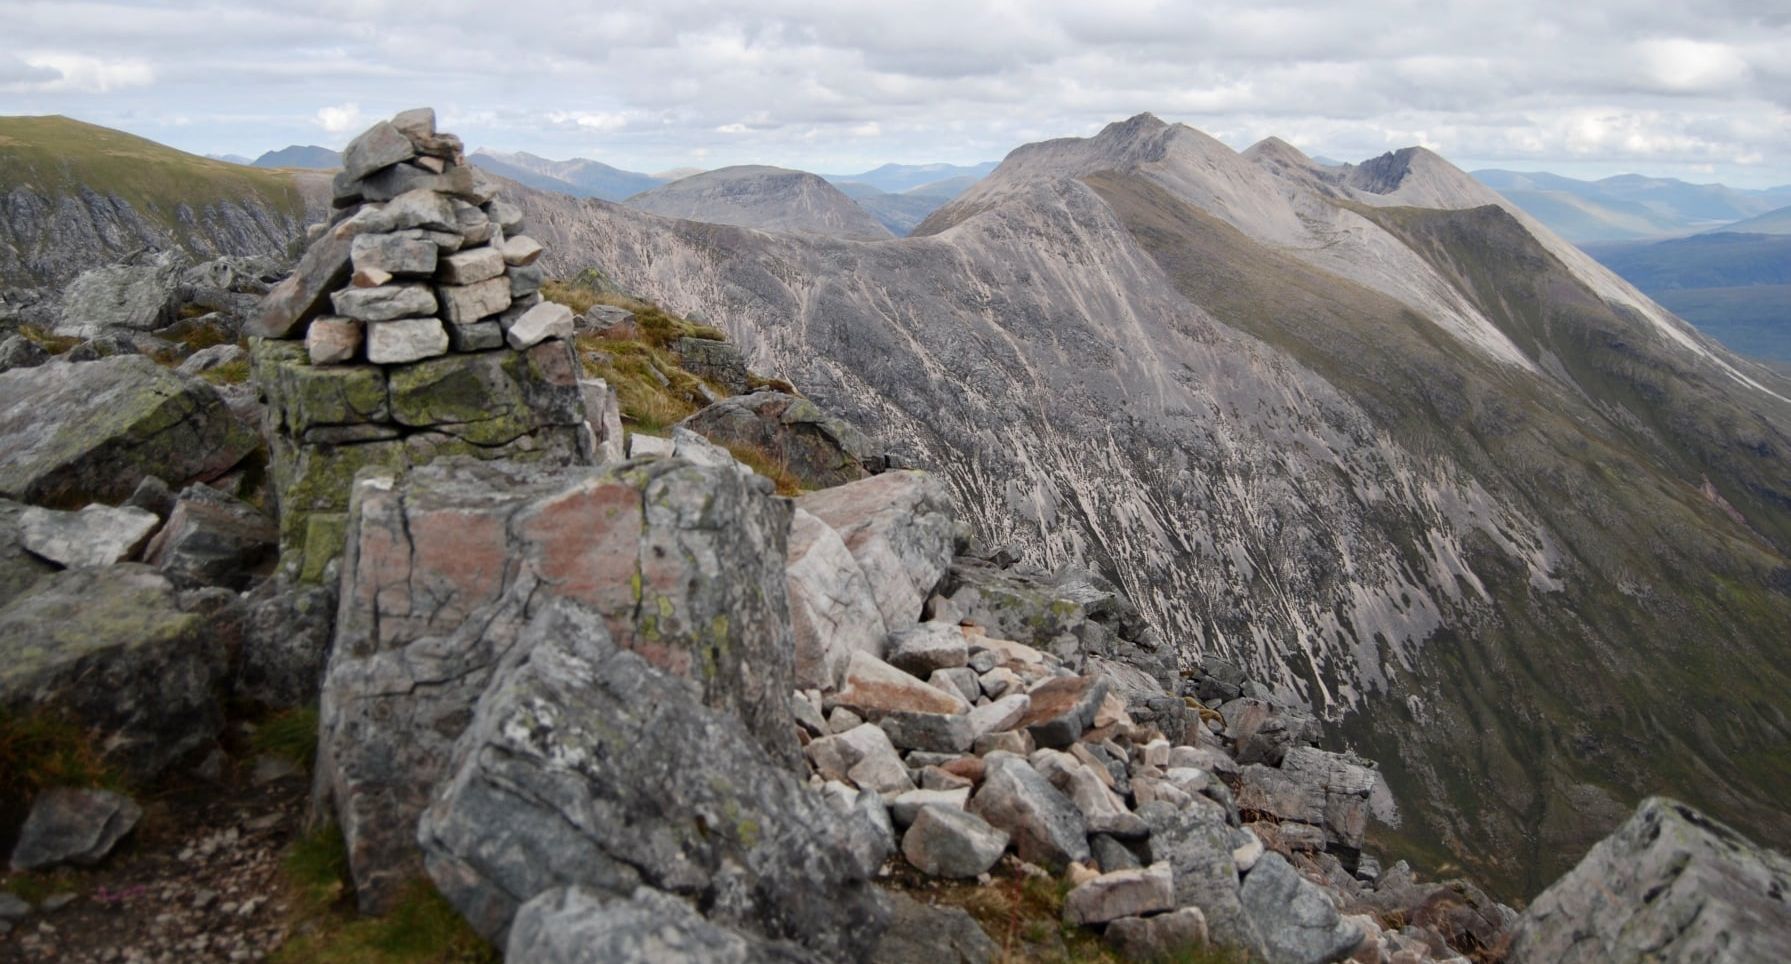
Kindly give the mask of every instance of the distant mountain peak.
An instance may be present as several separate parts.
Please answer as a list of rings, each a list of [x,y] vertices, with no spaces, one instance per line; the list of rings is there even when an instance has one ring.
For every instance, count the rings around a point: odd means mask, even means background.
[[[1254,161],[1287,163],[1303,167],[1313,167],[1317,163],[1310,157],[1288,142],[1271,134],[1241,152],[1244,157]]]

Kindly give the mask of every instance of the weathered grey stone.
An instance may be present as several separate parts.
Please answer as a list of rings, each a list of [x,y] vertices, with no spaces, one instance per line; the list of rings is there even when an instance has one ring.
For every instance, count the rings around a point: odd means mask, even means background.
[[[4,607],[15,598],[31,588],[42,577],[57,570],[55,565],[27,551],[20,543],[19,516],[26,507],[10,500],[0,499],[0,607]]]
[[[881,469],[882,463],[868,439],[844,423],[831,417],[807,399],[777,392],[766,391],[722,399],[683,421],[684,426],[722,444],[741,444],[758,448],[786,465],[805,486],[823,489],[865,478],[868,464]],[[717,348],[691,348],[692,357],[705,358],[724,349],[725,342],[711,342]],[[919,620],[919,605],[903,621],[912,622]],[[726,368],[720,368],[722,378],[735,381]]]
[[[708,338],[683,337],[672,343],[682,367],[701,378],[714,383],[731,395],[738,396],[751,392],[752,377],[740,349],[727,341]],[[868,441],[844,427],[844,423],[829,420],[821,424],[823,433],[830,429],[844,433],[853,445],[863,443],[864,451],[851,457],[862,457],[881,468],[881,461],[871,451]],[[777,420],[789,431],[799,431],[795,419],[805,414],[786,407]],[[771,416],[771,410],[763,405],[754,408],[762,419]]]
[[[1102,874],[1076,887],[1066,896],[1063,909],[1063,918],[1066,923],[1074,925],[1102,924],[1122,918],[1139,916],[1173,910],[1175,906],[1172,869],[1167,862],[1158,862],[1146,868],[1122,870]]]
[[[882,924],[881,908],[848,847],[849,832],[839,816],[751,738],[731,713],[702,706],[694,682],[657,669],[644,657],[610,642],[603,615],[564,599],[547,603],[486,693],[454,752],[450,772],[416,829],[435,885],[481,934],[501,940],[518,905],[556,884],[574,884],[619,897],[643,884],[694,900],[718,923],[801,944],[829,959],[858,957],[874,943]]]
[[[507,265],[514,267],[522,267],[534,264],[545,251],[544,247],[532,238],[524,235],[508,236],[501,244],[496,245]]]
[[[956,754],[967,752],[974,743],[975,735],[969,714],[941,714],[937,713],[892,711],[880,715],[879,724],[895,746],[901,749]]]
[[[20,545],[38,556],[68,568],[109,566],[135,557],[162,522],[154,513],[129,506],[113,507],[94,503],[76,512],[52,510],[34,506],[23,509],[18,518]]]
[[[524,352],[503,350],[453,355],[390,368],[387,372],[391,417],[397,424],[419,428],[429,427],[482,446],[502,445],[552,426],[574,428],[583,421],[582,400],[576,380],[576,367],[565,344],[546,344]]]
[[[1362,930],[1341,920],[1336,908],[1321,888],[1302,877],[1283,857],[1273,852],[1265,854],[1244,879],[1240,892],[1241,904],[1261,938],[1264,957],[1271,964],[1328,964],[1348,958],[1364,936]]]
[[[1278,706],[1259,698],[1245,697],[1223,704],[1219,711],[1226,724],[1224,736],[1233,742],[1235,759],[1241,765],[1256,763],[1278,766],[1290,748],[1314,740],[1318,733],[1316,721],[1308,715]]]
[[[545,270],[538,264],[529,266],[515,267],[508,270],[506,276],[509,282],[509,290],[513,298],[521,298],[538,293],[546,278]]]
[[[489,215],[502,229],[508,235],[518,234],[522,230],[524,215],[520,208],[510,203],[499,200],[494,200],[485,206]]]
[[[477,352],[498,348],[504,346],[504,335],[501,327],[496,320],[487,320],[468,324],[446,323],[444,327],[448,334],[451,348],[458,352]]]
[[[386,201],[408,193],[422,190],[457,198],[468,198],[476,193],[476,174],[465,167],[449,167],[433,159],[418,159],[392,166],[368,176],[360,181],[360,192],[367,201]]]
[[[962,808],[933,804],[920,807],[902,838],[903,856],[916,868],[932,876],[952,878],[973,878],[989,871],[1005,851],[1009,840],[1008,834]]]
[[[920,678],[927,678],[936,670],[962,667],[966,665],[968,657],[967,647],[963,633],[956,624],[937,622],[926,622],[916,626],[891,632],[884,647],[884,659],[892,665]]]
[[[416,145],[419,140],[426,140],[436,136],[436,115],[432,108],[424,107],[405,110],[395,115],[390,121],[393,128],[402,133]]]
[[[889,811],[895,825],[904,828],[913,823],[925,807],[938,807],[963,811],[967,805],[970,794],[969,786],[953,789],[920,789],[910,790],[897,795],[889,801]]]
[[[257,587],[245,600],[241,645],[232,671],[231,694],[236,699],[274,709],[314,705],[334,634],[337,594],[336,584],[310,585],[274,578]]]
[[[860,790],[836,780],[827,782],[822,789],[823,797],[831,808],[845,819],[848,829],[848,849],[865,877],[876,875],[896,846],[895,826],[880,794],[873,790]]]
[[[132,799],[108,790],[57,787],[40,792],[34,799],[11,856],[11,865],[14,871],[32,871],[63,864],[86,866],[96,864],[109,854],[118,841],[134,827],[142,815],[141,809]]]
[[[513,349],[524,350],[549,338],[570,339],[573,335],[573,312],[567,306],[552,302],[543,302],[532,307],[508,324],[506,332],[506,340]]]
[[[437,293],[444,319],[455,324],[470,324],[500,313],[510,306],[512,299],[509,282],[502,277],[464,286],[437,286]]]
[[[1237,801],[1239,808],[1270,813],[1284,821],[1297,821],[1321,828],[1325,842],[1356,851],[1363,845],[1367,827],[1369,795],[1374,785],[1374,771],[1345,755],[1308,747],[1293,747],[1286,750],[1281,768],[1252,764],[1242,768]]]
[[[1061,869],[1071,862],[1085,861],[1090,857],[1085,820],[1073,803],[1054,787],[1023,758],[1009,753],[993,752],[984,757],[986,768],[983,784],[971,802],[970,811],[1009,833],[1020,858],[1054,869]]]
[[[1090,839],[1091,851],[1097,866],[1103,872],[1141,868],[1143,864],[1129,847],[1114,836],[1106,834],[1091,834]]]
[[[1126,961],[1154,962],[1178,959],[1204,946],[1207,941],[1207,926],[1202,912],[1196,907],[1182,907],[1170,913],[1146,917],[1123,918],[1109,923],[1103,935],[1107,945]]]
[[[575,886],[548,889],[524,903],[518,911],[506,945],[506,960],[531,964],[670,964],[687,960],[720,964],[819,964],[823,959],[787,942],[773,942],[717,925],[705,919],[689,902],[644,886],[623,897]]]
[[[19,335],[13,334],[0,339],[0,373],[14,369],[35,367],[46,363],[51,357],[47,351],[36,343]]]
[[[625,456],[625,435],[621,420],[621,409],[616,391],[604,379],[580,379],[579,387],[584,406],[585,418],[599,444],[598,463],[621,461]],[[801,665],[801,643],[798,641],[798,685],[813,685],[805,683]],[[793,520],[791,540],[794,558],[797,525]],[[792,621],[796,624],[796,600],[792,591]],[[501,330],[498,336],[500,345],[502,338]]]
[[[856,650],[849,655],[842,685],[833,697],[835,704],[848,708],[872,720],[892,712],[959,714],[967,713],[970,707],[957,692],[938,689],[891,666],[867,652]]]
[[[363,329],[361,323],[348,318],[329,316],[314,319],[307,328],[305,343],[311,365],[339,364],[352,362],[360,350],[363,338]]]
[[[401,284],[364,288],[345,288],[334,293],[331,297],[336,313],[359,321],[370,322],[390,321],[403,318],[432,316],[437,312],[437,301],[429,286],[421,284]]]
[[[1655,796],[1643,801],[1628,820],[1591,850],[1580,863],[1531,902],[1514,928],[1509,959],[1514,964],[1590,964],[1595,961],[1620,964],[1714,962],[1724,964],[1782,959],[1791,940],[1791,858],[1753,844],[1732,829],[1679,802]]]
[[[889,911],[889,923],[880,942],[873,950],[869,959],[872,964],[992,964],[999,956],[1000,948],[962,908],[924,904],[905,893],[890,891],[884,893],[884,902]]]
[[[495,234],[498,240],[502,240],[502,233],[493,223],[485,212],[475,205],[457,200],[454,205],[459,232],[468,245],[482,245],[492,241]],[[464,174],[469,180],[473,173],[467,170]]]
[[[1260,953],[1262,938],[1241,904],[1239,876],[1232,857],[1232,836],[1222,816],[1204,808],[1180,809],[1162,802],[1141,803],[1136,812],[1152,830],[1148,843],[1151,862],[1167,861],[1172,866],[1177,906],[1201,907],[1215,940]]]
[[[513,645],[525,616],[557,597],[572,600],[605,615],[613,638],[692,687],[710,705],[742,718],[737,728],[792,770],[800,761],[786,699],[794,687],[782,580],[788,507],[733,472],[669,460],[547,471],[536,465],[449,460],[410,470],[401,484],[378,479],[358,483],[343,563],[341,612],[323,693],[318,793],[334,804],[363,906],[384,907],[416,866],[409,835],[428,789],[443,772],[447,750],[500,658]]]
[[[271,519],[252,506],[199,482],[183,491],[162,530],[147,547],[143,560],[165,572],[179,586],[218,586],[240,591],[270,570],[277,554],[278,528]]]
[[[368,323],[366,350],[367,360],[376,364],[404,364],[445,354],[449,348],[449,337],[440,319],[433,318],[404,318],[396,320]]]
[[[357,180],[383,168],[406,161],[416,155],[416,150],[409,138],[390,122],[382,119],[349,143],[343,153],[343,167],[348,178]]]
[[[819,774],[825,779],[848,781],[859,788],[892,795],[915,789],[906,767],[886,733],[874,724],[862,723],[848,730],[810,742],[803,752]]]
[[[797,504],[834,528],[840,535],[866,575],[886,625],[901,626],[918,620],[923,602],[945,570],[951,555],[953,520],[950,498],[939,478],[917,471],[897,471],[807,494],[800,498]]]
[[[97,569],[70,570],[46,577],[0,611],[0,710],[60,714],[88,730],[106,761],[132,777],[148,778],[211,740],[222,725],[216,689],[227,668],[224,638],[210,631],[201,617],[181,611],[172,585],[160,572],[140,564],[128,563]]]
[[[155,264],[141,265],[121,264],[92,269],[83,273],[64,289],[57,333],[65,336],[91,338],[111,328],[150,331],[172,323],[180,303],[179,263],[169,259]]]
[[[1057,748],[1066,747],[1077,741],[1093,723],[1096,712],[1106,695],[1108,684],[1104,677],[1052,677],[1029,690],[1030,706],[1018,725],[1027,729],[1040,746]]]
[[[830,691],[840,684],[852,652],[881,655],[885,632],[882,616],[870,594],[868,580],[836,531],[800,507],[793,514],[789,539],[786,577],[795,647],[795,665],[798,684]]]
[[[1082,815],[1090,832],[1131,839],[1140,839],[1148,835],[1148,829],[1143,820],[1127,809],[1124,802],[1100,779],[1095,769],[1062,752],[1046,748],[1038,750],[1031,758],[1034,767],[1056,788],[1070,798]]]
[[[504,273],[505,263],[502,254],[492,247],[484,246],[460,251],[441,258],[437,272],[439,281],[451,285],[469,285],[495,278]]]
[[[180,483],[217,477],[254,448],[254,435],[236,420],[214,388],[201,380],[173,373],[140,356],[123,356],[75,366],[46,366],[0,373],[0,452],[0,495],[44,506],[73,508],[93,502],[115,503],[126,499],[146,475],[155,474]]]
[[[351,248],[351,261],[356,270],[379,270],[393,276],[432,276],[437,269],[439,250],[435,243],[422,237],[412,237],[402,234],[363,234],[354,238]]]
[[[450,199],[432,190],[421,189],[404,192],[382,206],[370,206],[364,210],[366,231],[384,233],[417,230],[453,236],[452,248],[457,249],[460,245],[455,214]],[[449,250],[441,240],[432,236],[440,249]]]
[[[296,337],[312,319],[328,312],[331,306],[330,295],[349,281],[352,270],[352,247],[356,238],[365,233],[389,230],[397,218],[393,212],[396,202],[382,210],[364,208],[356,215],[331,226],[309,245],[292,274],[272,288],[262,300],[244,330],[250,336],[279,339]],[[407,211],[423,206],[420,198],[407,202]],[[432,194],[422,192],[423,197],[439,200]]]

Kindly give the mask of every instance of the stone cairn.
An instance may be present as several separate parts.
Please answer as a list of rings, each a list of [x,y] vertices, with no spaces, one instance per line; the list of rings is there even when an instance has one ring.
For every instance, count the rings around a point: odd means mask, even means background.
[[[435,130],[434,111],[409,110],[374,125],[349,144],[333,187],[335,212],[330,223],[312,226],[309,246],[292,275],[270,291],[249,327],[256,383],[265,401],[272,487],[279,511],[283,569],[311,581],[341,552],[353,479],[363,468],[392,473],[447,455],[588,465],[603,448],[589,424],[572,339],[575,319],[569,307],[541,300],[543,246],[523,233],[521,210],[498,199],[495,183],[465,161],[461,139]]]

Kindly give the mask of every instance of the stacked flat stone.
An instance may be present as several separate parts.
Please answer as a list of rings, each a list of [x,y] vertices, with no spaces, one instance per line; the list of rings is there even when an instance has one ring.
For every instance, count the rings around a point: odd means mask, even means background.
[[[379,122],[349,143],[333,185],[335,213],[330,223],[312,227],[310,244],[293,275],[270,291],[250,325],[257,385],[264,396],[274,489],[281,525],[283,564],[314,578],[340,552],[353,477],[365,467],[389,473],[449,455],[589,464],[598,448],[587,420],[572,339],[573,311],[540,298],[542,245],[522,233],[522,212],[498,198],[495,183],[466,161],[459,137],[436,131],[434,111],[424,107]]]

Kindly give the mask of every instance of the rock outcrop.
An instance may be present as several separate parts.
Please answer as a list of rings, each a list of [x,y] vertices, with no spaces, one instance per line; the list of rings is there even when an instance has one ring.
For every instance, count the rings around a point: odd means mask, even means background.
[[[1637,964],[1641,962],[1734,964],[1780,959],[1791,944],[1791,858],[1754,845],[1730,828],[1679,802],[1657,797],[1645,800],[1627,822],[1597,846],[1571,871],[1534,900],[1514,927],[1509,959],[1514,964]]]

